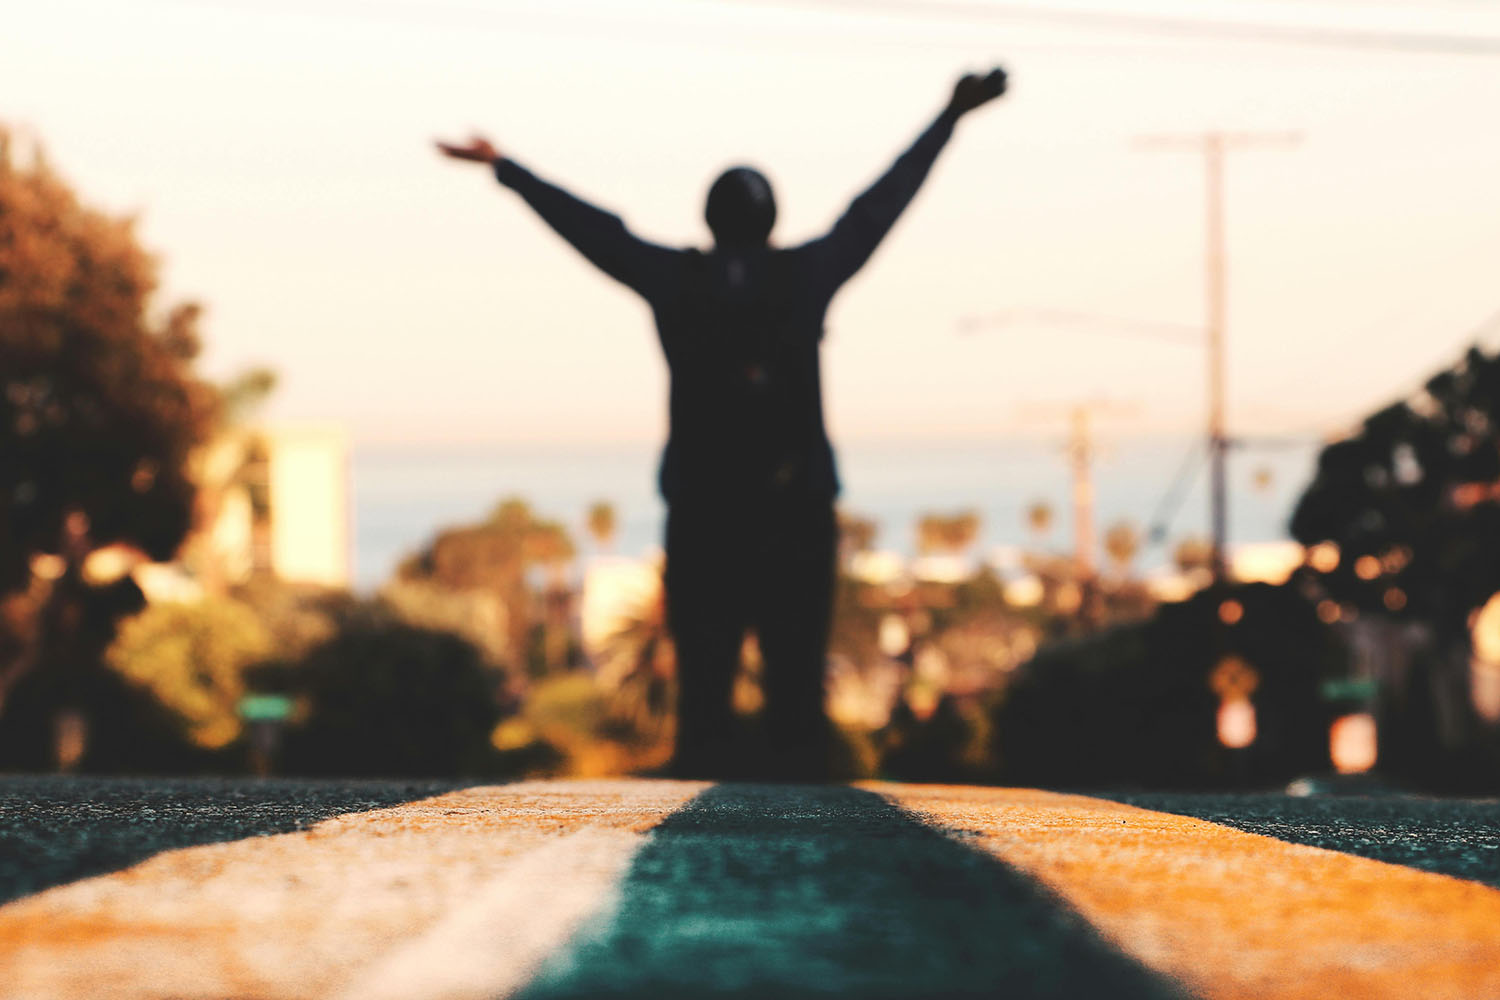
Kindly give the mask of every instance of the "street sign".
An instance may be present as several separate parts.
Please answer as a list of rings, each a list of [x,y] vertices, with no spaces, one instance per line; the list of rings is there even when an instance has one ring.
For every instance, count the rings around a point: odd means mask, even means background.
[[[237,706],[238,715],[247,722],[282,722],[288,718],[293,708],[293,699],[285,695],[269,694],[250,694],[242,697]]]
[[[1369,678],[1339,678],[1324,681],[1320,687],[1320,693],[1325,701],[1359,701],[1373,699],[1378,691],[1376,680]]]

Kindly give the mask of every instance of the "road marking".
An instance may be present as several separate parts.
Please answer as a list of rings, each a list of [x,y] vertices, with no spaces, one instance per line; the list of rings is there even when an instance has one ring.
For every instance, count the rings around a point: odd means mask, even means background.
[[[620,905],[553,955],[520,995],[523,1000],[586,1000],[592,998],[771,997],[780,1000],[826,1000],[831,996],[866,998],[992,997],[1135,1000],[1183,1000],[1181,992],[1101,940],[1093,929],[1011,867],[942,835],[877,794],[842,786],[723,784],[707,790],[652,831],[620,887]]]
[[[1246,833],[1209,822],[1086,797],[1027,790],[873,784],[864,786],[1035,878],[1085,917],[1114,945],[1203,996],[1225,1000],[1326,1000],[1330,998],[1461,1000],[1500,996],[1500,891],[1463,880]]]
[[[8,1000],[77,1000],[182,997],[278,1000],[332,996],[379,968],[406,998],[499,995],[516,986],[532,964],[563,943],[577,922],[608,903],[610,889],[649,830],[708,785],[683,782],[608,781],[604,782],[538,782],[468,789],[401,806],[335,817],[305,831],[169,851],[124,871],[59,887],[0,907],[0,983]],[[466,969],[441,947],[440,934],[452,932],[472,944],[498,921],[525,912],[525,932],[490,943],[511,964],[500,970],[482,948]],[[422,957],[442,963],[423,984],[417,964]],[[578,891],[562,891],[573,879],[572,857],[582,866]],[[514,891],[523,910],[507,910],[502,896]],[[496,976],[494,989],[479,985],[485,975]]]
[[[527,983],[544,961],[589,918],[611,910],[618,900],[618,886],[641,842],[639,834],[616,830],[585,829],[522,855],[513,865],[481,888],[475,897],[388,957],[375,963],[337,994],[337,1000],[410,1000],[414,998],[442,998],[446,1000],[485,1000],[508,995]]]

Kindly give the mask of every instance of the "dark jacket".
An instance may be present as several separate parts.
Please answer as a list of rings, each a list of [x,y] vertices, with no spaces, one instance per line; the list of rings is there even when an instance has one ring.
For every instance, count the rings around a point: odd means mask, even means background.
[[[620,219],[533,175],[513,160],[501,158],[494,167],[498,181],[517,192],[558,233],[600,269],[640,294],[651,306],[670,371],[670,434],[660,468],[659,487],[669,503],[698,501],[755,503],[776,496],[828,501],[838,492],[838,478],[822,415],[819,352],[826,310],[835,293],[867,260],[919,188],[952,131],[956,116],[945,110],[881,178],[857,198],[827,234],[795,248],[764,247],[746,252],[666,248],[635,237]]]

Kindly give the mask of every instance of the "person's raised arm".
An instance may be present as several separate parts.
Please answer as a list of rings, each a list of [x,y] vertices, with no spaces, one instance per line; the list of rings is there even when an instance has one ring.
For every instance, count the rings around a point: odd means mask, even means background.
[[[1002,69],[996,68],[984,76],[969,73],[957,81],[949,101],[934,121],[879,179],[855,199],[826,236],[809,244],[807,248],[820,262],[820,270],[835,289],[862,267],[918,191],[941,150],[947,142],[958,119],[1004,93],[1008,79]]]
[[[489,164],[499,182],[517,192],[548,225],[601,270],[649,299],[657,281],[676,252],[641,239],[630,232],[619,217],[588,203],[557,186],[541,179],[498,151],[485,137],[477,135],[464,144],[437,142],[439,151],[453,159]]]

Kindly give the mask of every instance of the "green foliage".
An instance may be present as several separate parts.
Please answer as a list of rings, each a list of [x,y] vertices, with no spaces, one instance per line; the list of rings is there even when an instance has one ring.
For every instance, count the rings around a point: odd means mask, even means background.
[[[549,679],[531,687],[525,710],[526,719],[533,727],[544,733],[569,732],[583,734],[597,732],[604,724],[608,716],[608,697],[590,677],[578,674]]]
[[[340,634],[313,649],[303,661],[287,672],[306,702],[307,720],[287,735],[285,768],[295,773],[382,776],[436,776],[496,774],[502,766],[489,740],[501,713],[497,699],[504,679],[472,644],[455,635],[381,621],[352,622]]]
[[[150,692],[179,719],[184,734],[200,747],[220,749],[239,737],[242,726],[236,710],[240,699],[246,693],[245,669],[270,656],[273,650],[271,635],[250,607],[233,600],[219,599],[192,604],[157,604],[124,623],[106,656],[110,666],[132,682]]]
[[[495,744],[504,751],[529,753],[538,761],[530,773],[593,776],[628,773],[662,765],[670,753],[671,728],[620,714],[619,692],[609,692],[586,674],[553,675],[530,686],[520,714],[500,725],[495,732]]]

